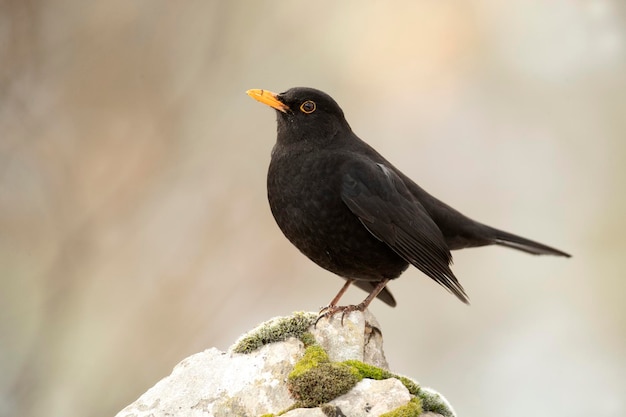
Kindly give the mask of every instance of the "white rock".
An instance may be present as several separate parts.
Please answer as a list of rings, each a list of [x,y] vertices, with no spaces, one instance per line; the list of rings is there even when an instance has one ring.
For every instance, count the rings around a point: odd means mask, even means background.
[[[299,408],[288,412],[282,415],[282,417],[327,417],[325,413],[319,408]]]
[[[405,386],[397,379],[390,378],[385,380],[378,380],[364,379],[357,384],[350,392],[330,402],[330,404],[338,407],[344,415],[352,417],[366,417],[379,416],[403,405],[410,401],[411,397],[409,392]]]
[[[175,367],[171,375],[163,379],[133,403],[119,413],[118,417],[164,416],[179,416],[258,415],[287,408],[293,403],[285,384],[288,375],[296,362],[302,355],[302,343],[292,337],[289,341],[267,345],[252,354],[228,354],[213,348],[188,357]]]
[[[377,320],[367,309],[365,313],[353,312],[345,315],[342,326],[340,313],[331,318],[324,318],[319,321],[312,332],[320,344],[326,351],[332,361],[343,361],[351,359],[362,361],[384,369],[388,369],[388,365],[382,349],[382,335]]]
[[[210,416],[221,417],[231,416],[256,417],[268,413],[278,413],[292,407],[295,401],[290,397],[287,385],[288,375],[304,354],[304,344],[295,337],[289,337],[285,340],[269,343],[277,338],[285,338],[284,334],[301,335],[316,315],[307,313],[297,313],[291,317],[274,319],[260,326],[241,338],[242,346],[257,346],[259,341],[267,344],[249,353],[234,353],[238,350],[234,347],[225,353],[213,348],[189,357],[176,366],[171,374],[160,381],[137,400],[118,413],[116,417],[206,417]],[[352,312],[344,318],[343,327],[339,316],[320,320],[315,328],[309,327],[317,342],[328,354],[331,361],[336,362],[353,359],[387,369],[387,365],[382,348],[382,336],[375,318],[368,313]],[[396,378],[382,380],[363,379],[347,393],[331,401],[326,407],[336,407],[344,416],[360,416],[375,417],[405,404],[412,398],[406,387]],[[285,417],[326,417],[321,408],[298,408],[285,413]]]

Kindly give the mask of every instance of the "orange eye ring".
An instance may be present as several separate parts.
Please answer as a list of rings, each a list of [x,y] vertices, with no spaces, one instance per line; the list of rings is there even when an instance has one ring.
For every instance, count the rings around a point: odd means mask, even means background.
[[[313,101],[307,100],[309,101],[305,101],[300,107],[300,109],[303,113],[308,114],[309,114],[315,111],[316,109],[316,105]]]

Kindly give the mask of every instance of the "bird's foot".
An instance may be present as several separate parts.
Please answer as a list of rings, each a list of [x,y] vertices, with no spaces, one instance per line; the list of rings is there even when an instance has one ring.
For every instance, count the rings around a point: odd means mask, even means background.
[[[338,313],[341,312],[341,325],[343,326],[345,316],[354,311],[358,311],[363,312],[367,307],[365,303],[361,303],[357,305],[339,306],[335,305],[331,305],[324,307],[320,310],[319,315],[314,324],[314,328],[320,320],[324,318],[331,318]]]

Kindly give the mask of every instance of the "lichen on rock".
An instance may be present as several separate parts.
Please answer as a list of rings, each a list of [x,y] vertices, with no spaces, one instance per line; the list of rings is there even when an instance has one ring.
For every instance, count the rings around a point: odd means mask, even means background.
[[[236,353],[250,353],[267,344],[283,341],[290,337],[301,338],[314,323],[317,317],[316,313],[300,312],[296,312],[292,315],[287,317],[278,317],[265,322],[255,328],[242,336],[230,349]]]
[[[420,416],[423,412],[423,410],[420,398],[414,396],[408,403],[397,408],[389,412],[380,415],[380,417],[416,417]]]
[[[363,378],[368,378],[377,380],[381,380],[391,378],[396,378],[403,384],[412,395],[417,395],[420,389],[419,385],[410,379],[390,372],[384,369],[355,360],[350,360],[343,362],[346,364],[356,369]]]
[[[445,417],[455,417],[455,413],[452,407],[448,402],[442,395],[435,391],[429,388],[424,387],[420,387],[418,394],[418,396],[422,402],[422,406],[425,412],[430,412],[434,413],[439,414]]]

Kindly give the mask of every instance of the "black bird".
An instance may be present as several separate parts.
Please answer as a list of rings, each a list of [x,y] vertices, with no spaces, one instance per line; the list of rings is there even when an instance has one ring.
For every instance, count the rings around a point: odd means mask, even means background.
[[[376,296],[392,307],[397,304],[385,285],[412,265],[446,288],[463,302],[468,304],[468,297],[449,266],[452,260],[450,250],[489,245],[501,245],[537,255],[544,254],[571,257],[567,253],[519,236],[493,228],[470,219],[426,192],[353,133],[339,105],[327,94],[316,89],[297,87],[280,94],[258,89],[246,91],[253,98],[277,110],[277,141],[272,151],[267,180],[268,199],[275,220],[286,237],[303,253],[320,266],[344,278],[347,282],[325,310],[325,316],[341,311],[364,310]],[[352,283],[368,292],[367,298],[357,306],[337,307],[338,300]]]

